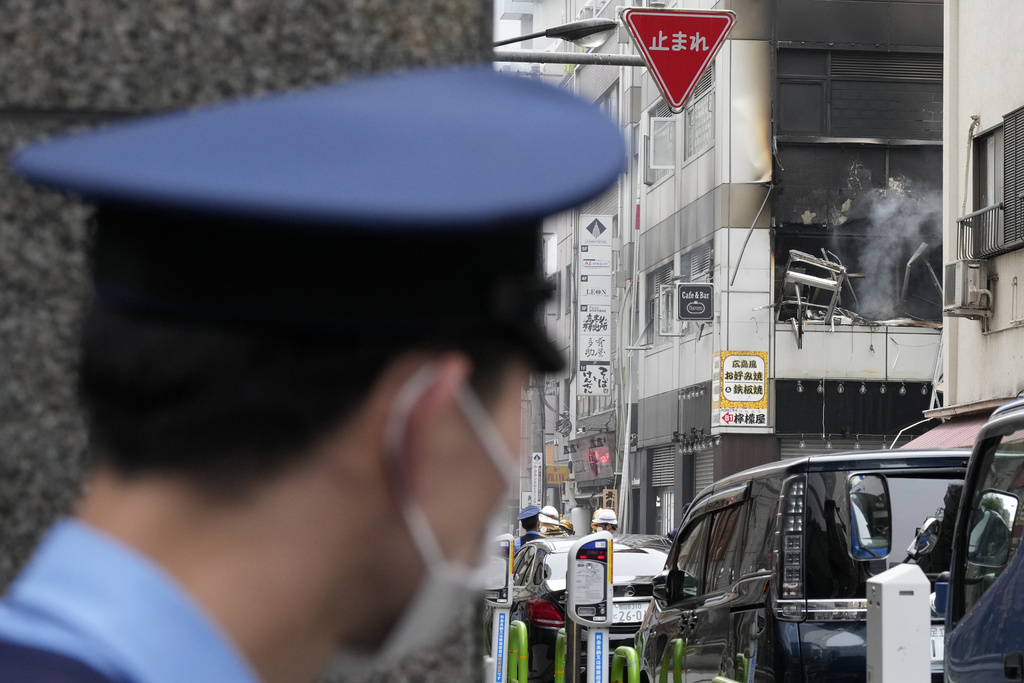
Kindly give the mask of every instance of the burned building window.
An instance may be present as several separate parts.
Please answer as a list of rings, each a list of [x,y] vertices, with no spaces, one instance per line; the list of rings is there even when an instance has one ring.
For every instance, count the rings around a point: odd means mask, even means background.
[[[907,139],[941,139],[942,54],[892,53],[868,53],[834,50],[780,49],[777,54],[777,108],[776,131],[777,135]]]
[[[942,229],[941,222],[942,149],[940,145],[849,145],[782,142],[778,144],[775,202],[776,233],[774,239],[776,305],[785,296],[784,283],[787,262],[793,250],[845,266],[848,275],[836,307],[838,321],[871,322],[894,320],[941,322]],[[793,317],[779,309],[780,323]],[[804,319],[800,323],[827,322]],[[815,295],[823,302],[826,292]]]

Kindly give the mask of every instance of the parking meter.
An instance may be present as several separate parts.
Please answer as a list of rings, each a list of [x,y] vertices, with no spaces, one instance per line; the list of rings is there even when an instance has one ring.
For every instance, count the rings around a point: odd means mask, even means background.
[[[492,621],[491,654],[494,670],[490,669],[491,663],[487,664],[486,683],[504,683],[507,666],[507,649],[509,618],[512,601],[512,585],[514,554],[514,543],[512,534],[504,534],[497,537],[497,552],[488,558],[488,568],[484,590],[485,603],[494,608]]]
[[[609,676],[607,661],[609,632],[613,619],[613,566],[612,535],[605,530],[583,537],[570,548],[567,572],[567,612],[570,619],[587,628],[587,683],[607,683]]]

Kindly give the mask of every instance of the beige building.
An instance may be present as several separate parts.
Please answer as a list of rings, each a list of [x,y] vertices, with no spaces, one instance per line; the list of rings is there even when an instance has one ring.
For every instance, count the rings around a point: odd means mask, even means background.
[[[990,410],[1024,391],[1024,285],[1024,77],[1024,52],[1019,48],[1024,29],[1024,15],[1018,2],[1003,0],[979,3],[966,0],[945,0],[943,229],[944,233],[944,351],[943,408],[926,412],[929,417],[946,420],[914,444],[929,439],[942,446],[967,445]]]

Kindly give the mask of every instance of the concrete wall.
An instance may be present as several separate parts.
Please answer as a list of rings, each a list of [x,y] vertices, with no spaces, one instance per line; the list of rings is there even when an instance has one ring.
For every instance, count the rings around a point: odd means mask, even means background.
[[[138,3],[109,0],[68,0],[58,3],[27,0],[0,4],[0,153],[5,159],[17,145],[57,132],[88,127],[123,116],[179,108],[245,95],[333,82],[360,73],[410,66],[488,59],[492,22],[491,3],[463,0],[313,0],[297,3],[261,0],[228,3],[209,0],[162,0]],[[50,521],[72,510],[87,453],[81,420],[74,401],[75,346],[81,307],[88,291],[85,267],[87,209],[71,200],[26,186],[2,164],[0,172],[0,587],[9,581],[29,554]],[[479,640],[468,616],[465,628],[442,653],[459,663],[446,665],[432,657],[394,673],[396,679],[474,680],[478,667],[468,668],[467,655]]]

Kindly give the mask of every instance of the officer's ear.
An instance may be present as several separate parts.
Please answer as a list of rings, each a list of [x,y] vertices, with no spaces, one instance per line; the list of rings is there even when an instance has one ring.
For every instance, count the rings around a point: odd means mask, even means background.
[[[415,481],[408,481],[420,467],[425,452],[455,438],[455,433],[461,425],[461,413],[458,402],[458,394],[468,381],[471,370],[471,362],[465,354],[453,352],[432,356],[412,354],[395,360],[385,372],[378,388],[385,407],[378,423],[381,445],[388,457],[395,458],[407,485],[415,486]]]
[[[422,437],[423,431],[437,425],[444,415],[449,414],[460,416],[461,412],[458,405],[458,394],[470,379],[471,363],[467,356],[457,353],[446,353],[427,362],[418,371],[426,374],[425,385],[420,394],[413,402],[409,409],[407,426],[408,436],[417,439]]]

